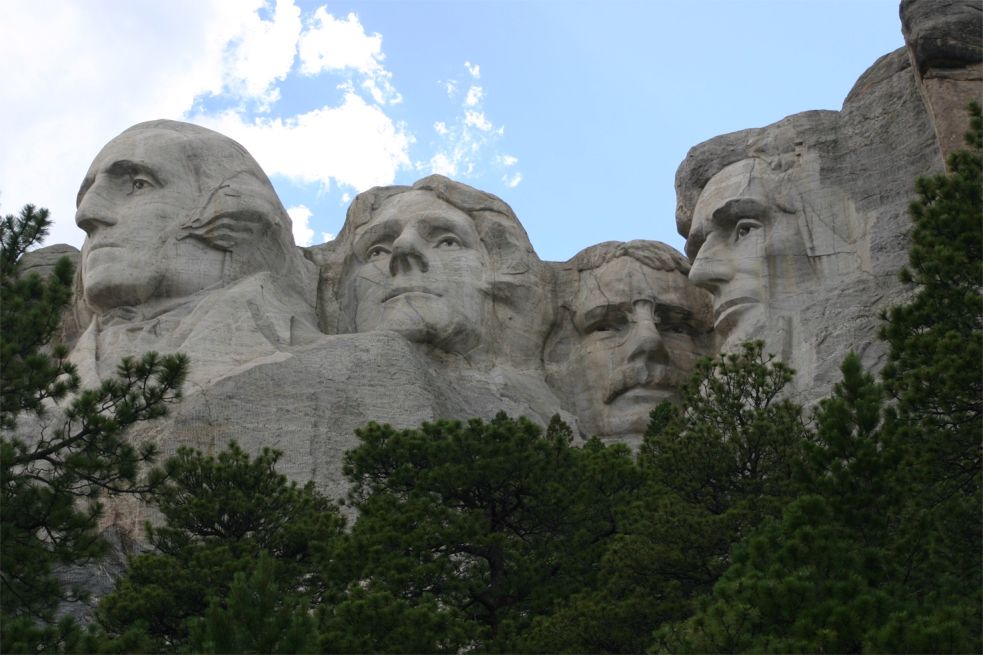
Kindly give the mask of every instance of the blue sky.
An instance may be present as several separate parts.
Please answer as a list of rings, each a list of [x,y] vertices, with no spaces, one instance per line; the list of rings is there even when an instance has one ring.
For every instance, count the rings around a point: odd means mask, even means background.
[[[500,196],[514,208],[542,259],[564,261],[586,246],[606,240],[657,239],[682,247],[674,225],[674,173],[690,147],[717,134],[768,124],[801,110],[837,109],[855,81],[878,57],[903,45],[896,0],[643,0],[507,2],[326,2],[322,0],[174,0],[154,3],[101,0],[12,0],[0,4],[0,80],[8,98],[0,107],[0,212],[13,214],[27,201],[51,208],[56,223],[49,241],[80,245],[84,236],[73,222],[75,192],[92,158],[104,143],[133,123],[158,118],[187,120],[218,129],[245,144],[268,173],[295,222],[295,236],[302,245],[318,244],[340,229],[349,200],[375,184],[406,184],[437,171]]]

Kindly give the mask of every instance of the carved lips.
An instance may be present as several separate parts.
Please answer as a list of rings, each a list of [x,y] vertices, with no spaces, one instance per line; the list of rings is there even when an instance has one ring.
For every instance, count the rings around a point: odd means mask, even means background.
[[[442,297],[443,294],[433,291],[430,288],[418,285],[412,286],[403,286],[394,288],[385,294],[382,301],[384,303],[392,299],[408,294],[423,294],[438,297]]]
[[[671,397],[679,386],[686,380],[681,371],[668,366],[656,366],[651,369],[630,367],[622,369],[616,373],[603,398],[604,404],[610,404],[618,399],[651,402],[655,400],[661,400]]]

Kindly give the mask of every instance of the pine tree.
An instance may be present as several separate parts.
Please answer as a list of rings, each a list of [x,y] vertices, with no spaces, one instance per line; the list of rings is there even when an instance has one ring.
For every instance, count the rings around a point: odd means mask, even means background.
[[[781,397],[792,375],[791,370],[763,355],[761,343],[750,343],[741,352],[701,361],[684,389],[681,405],[662,404],[655,409],[638,458],[646,484],[630,497],[631,504],[622,511],[619,533],[610,541],[601,561],[598,586],[578,593],[552,615],[538,620],[528,640],[536,651],[641,653],[651,644],[653,631],[665,622],[682,620],[691,614],[697,599],[708,592],[728,567],[730,549],[765,518],[777,515],[794,496],[794,461],[810,438],[799,407]]]
[[[168,403],[178,399],[188,360],[180,355],[161,357],[151,352],[138,361],[123,359],[116,378],[105,381],[99,388],[79,391],[79,379],[64,347],[49,343],[71,298],[72,265],[66,258],[58,262],[51,277],[43,282],[37,275],[19,276],[20,256],[48,233],[48,211],[27,205],[18,217],[7,215],[0,224],[0,429],[0,581],[3,648],[49,648],[74,632],[71,624],[50,625],[59,603],[81,597],[83,591],[64,588],[54,573],[58,567],[83,564],[104,553],[107,545],[95,530],[102,510],[98,498],[107,493],[137,493],[146,489],[139,468],[156,454],[151,446],[136,447],[125,440],[125,430],[132,424],[162,416]]]
[[[441,421],[403,432],[373,423],[358,432],[362,444],[345,456],[345,472],[353,484],[351,498],[360,515],[352,533],[351,546],[357,554],[360,593],[380,594],[417,609],[432,608],[427,626],[445,625],[454,639],[434,638],[423,650],[434,651],[517,649],[533,618],[551,613],[564,598],[593,584],[605,542],[620,531],[618,508],[639,484],[629,451],[623,446],[607,447],[595,440],[582,449],[570,447],[569,431],[554,423],[547,437],[532,422],[500,415],[489,423]]]
[[[281,453],[267,448],[252,458],[233,442],[215,457],[183,447],[157,473],[167,479],[150,498],[165,519],[162,526],[147,525],[148,540],[153,550],[130,559],[128,571],[99,605],[99,620],[110,638],[128,638],[143,633],[159,652],[184,652],[193,646],[223,652],[272,647],[281,650],[311,646],[296,639],[299,626],[309,624],[295,613],[307,615],[306,607],[315,607],[335,598],[335,557],[344,522],[335,504],[317,492],[311,482],[301,488],[274,470]],[[250,597],[270,610],[270,623],[247,608]],[[257,640],[247,644],[249,633]]]

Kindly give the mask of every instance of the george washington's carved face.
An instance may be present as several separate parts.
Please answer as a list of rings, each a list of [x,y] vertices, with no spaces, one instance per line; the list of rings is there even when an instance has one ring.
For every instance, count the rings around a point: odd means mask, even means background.
[[[95,158],[81,186],[77,201],[76,223],[87,233],[81,256],[81,277],[86,302],[97,311],[105,311],[114,307],[139,305],[153,298],[184,297],[219,282],[222,276],[223,253],[195,239],[179,239],[182,224],[192,215],[200,196],[197,181],[183,150],[184,137],[165,130],[141,129],[125,132],[107,144]]]
[[[392,330],[399,332],[412,341],[431,344],[445,351],[466,354],[480,342],[486,294],[484,276],[487,257],[471,217],[427,191],[415,190],[391,196],[374,212],[371,219],[357,230],[354,243],[356,263],[354,278],[356,306],[355,319],[357,331]]]

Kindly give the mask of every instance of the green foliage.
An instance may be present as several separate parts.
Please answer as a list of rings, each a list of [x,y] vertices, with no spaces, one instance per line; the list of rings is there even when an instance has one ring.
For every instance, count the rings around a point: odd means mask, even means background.
[[[110,635],[118,636],[134,630],[143,632],[164,652],[186,651],[192,645],[218,652],[233,652],[246,647],[247,634],[263,638],[262,645],[285,651],[311,645],[295,640],[304,622],[290,614],[307,614],[298,597],[319,605],[332,593],[332,582],[323,574],[333,572],[335,551],[344,523],[335,505],[316,491],[312,482],[301,488],[274,471],[280,452],[267,449],[253,459],[233,442],[216,457],[182,447],[157,474],[167,477],[152,499],[165,520],[161,527],[146,526],[153,551],[132,558],[127,572],[112,593],[103,598],[99,608],[100,619]],[[236,607],[244,608],[250,603],[262,603],[270,622],[255,613],[232,611]],[[251,648],[262,648],[257,641]]]
[[[304,597],[287,594],[277,579],[275,559],[262,551],[254,569],[248,574],[241,571],[236,573],[226,599],[213,598],[203,618],[191,624],[190,651],[198,653],[224,653],[229,654],[246,653],[293,654],[317,652],[317,629]]]
[[[538,651],[642,653],[651,643],[653,630],[668,621],[681,620],[691,615],[696,599],[708,592],[729,565],[729,550],[766,517],[778,515],[794,495],[793,462],[810,438],[798,406],[780,397],[793,372],[763,355],[761,343],[752,343],[736,354],[701,361],[683,393],[681,406],[664,403],[655,409],[638,458],[645,481],[622,513],[619,533],[610,540],[601,560],[598,586],[577,593],[557,612],[538,621],[527,640]]]
[[[150,353],[138,361],[126,359],[119,366],[117,378],[105,381],[99,388],[78,391],[78,378],[62,346],[48,346],[71,296],[72,266],[66,258],[59,261],[47,282],[35,275],[19,277],[20,257],[48,232],[48,212],[27,205],[18,218],[6,216],[0,224],[0,351],[3,374],[0,383],[0,572],[3,600],[0,610],[4,649],[25,647],[33,639],[32,649],[63,647],[81,634],[67,622],[50,625],[59,602],[79,597],[79,590],[64,589],[54,573],[56,567],[83,563],[102,554],[107,546],[95,531],[101,512],[99,497],[106,493],[137,493],[147,489],[140,477],[140,465],[154,456],[153,447],[135,447],[123,438],[127,426],[164,415],[166,405],[179,397],[188,362],[182,355],[163,357]]]
[[[863,373],[859,358],[851,353],[842,365],[843,377],[830,398],[822,401],[816,415],[817,439],[803,444],[805,455],[799,457],[803,494],[787,506],[781,516],[766,520],[734,548],[732,563],[706,598],[701,599],[696,614],[683,622],[663,626],[656,635],[659,648],[667,652],[856,652],[863,647],[866,630],[886,621],[888,604],[884,586],[888,561],[882,546],[891,505],[890,483],[893,461],[883,448],[881,390],[870,375]]]
[[[767,520],[733,549],[733,562],[691,619],[663,626],[657,633],[657,648],[667,652],[980,652],[983,619],[980,451],[983,341],[983,259],[983,180],[981,176],[983,125],[978,105],[973,110],[972,150],[951,156],[948,175],[918,180],[920,199],[911,206],[914,229],[909,268],[901,277],[919,286],[911,302],[891,310],[882,333],[891,348],[882,390],[852,353],[843,363],[843,379],[816,412],[817,439],[808,445],[799,470],[802,493],[779,518]],[[885,389],[894,402],[884,405]]]
[[[556,421],[546,437],[538,427],[524,419],[513,420],[501,414],[489,423],[441,421],[403,432],[373,423],[358,431],[362,444],[345,456],[345,473],[353,483],[351,499],[360,513],[350,541],[358,566],[358,584],[371,595],[381,593],[416,608],[432,607],[431,625],[446,622],[455,638],[420,644],[423,650],[444,651],[467,647],[482,650],[512,649],[533,618],[547,614],[573,591],[591,587],[605,541],[620,530],[619,508],[640,482],[629,453],[623,446],[607,447],[595,440],[581,449],[570,448],[569,435]]]
[[[959,489],[971,491],[980,488],[981,456],[980,434],[983,423],[983,273],[983,190],[983,124],[979,104],[971,106],[971,132],[966,136],[970,148],[950,155],[948,174],[919,179],[916,186],[920,198],[910,206],[914,227],[908,265],[901,278],[919,287],[912,301],[891,310],[881,334],[891,347],[890,361],[882,373],[888,390],[897,399],[902,428],[914,423],[907,440],[920,452],[917,458],[927,467],[922,476],[940,480],[937,490],[943,497]]]
[[[20,259],[29,247],[40,242],[47,234],[50,222],[48,211],[26,204],[18,217],[7,215],[0,222],[0,372],[0,429],[14,429],[17,415],[24,411],[41,414],[47,399],[59,400],[78,388],[79,380],[73,366],[65,360],[68,351],[62,346],[56,346],[46,353],[43,349],[51,340],[71,299],[73,268],[67,257],[58,261],[51,276],[45,281],[36,274],[22,277],[18,274]]]

